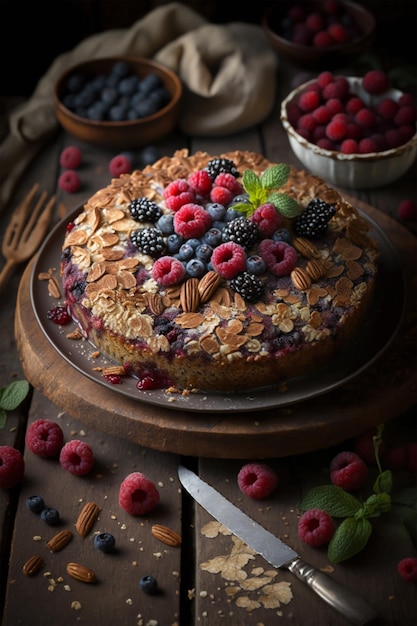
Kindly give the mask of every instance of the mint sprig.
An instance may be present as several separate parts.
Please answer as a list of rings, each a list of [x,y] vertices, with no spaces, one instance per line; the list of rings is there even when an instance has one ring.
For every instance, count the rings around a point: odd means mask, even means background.
[[[356,555],[365,547],[372,533],[372,525],[370,520],[390,511],[392,504],[391,496],[392,484],[392,474],[390,470],[382,471],[379,455],[379,448],[382,441],[383,424],[381,425],[373,439],[374,451],[379,473],[373,485],[373,493],[363,502],[354,496],[335,485],[325,485],[314,488],[305,496],[300,504],[302,510],[317,508],[325,511],[333,517],[344,519],[337,528],[328,546],[328,558],[334,563],[339,563]]]
[[[242,213],[248,218],[255,212],[257,208],[266,203],[270,203],[274,205],[277,211],[281,213],[284,217],[291,218],[295,217],[301,213],[301,209],[295,199],[288,195],[277,191],[280,188],[287,182],[290,172],[290,167],[286,164],[277,164],[267,169],[259,176],[254,172],[250,170],[244,171],[242,179],[244,188],[248,195],[249,203],[240,203],[232,206],[234,209]]]
[[[29,384],[27,380],[17,380],[19,381],[14,381],[5,387],[0,388],[0,428],[4,428],[6,421],[6,412],[11,411],[18,407],[25,398],[29,392]]]

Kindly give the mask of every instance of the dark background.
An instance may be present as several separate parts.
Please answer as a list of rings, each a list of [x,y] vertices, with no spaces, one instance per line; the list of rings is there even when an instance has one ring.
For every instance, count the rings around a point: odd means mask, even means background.
[[[0,95],[30,96],[38,81],[47,70],[56,56],[71,49],[85,38],[95,33],[114,28],[127,28],[154,8],[170,2],[162,0],[0,0]],[[361,4],[373,10],[377,20],[377,35],[374,46],[375,50],[381,49],[392,64],[416,66],[417,0],[359,0]],[[189,0],[183,2],[214,23],[225,23],[231,21],[240,21],[261,24],[262,12],[274,2],[255,0],[249,3],[231,1]]]

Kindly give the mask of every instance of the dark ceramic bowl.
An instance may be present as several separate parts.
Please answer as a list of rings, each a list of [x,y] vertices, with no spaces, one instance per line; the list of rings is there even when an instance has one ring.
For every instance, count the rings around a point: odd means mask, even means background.
[[[375,19],[373,14],[364,7],[358,4],[344,0],[338,0],[341,7],[351,21],[356,25],[357,35],[345,43],[324,47],[316,47],[312,45],[302,45],[291,41],[284,36],[284,22],[290,8],[294,3],[286,1],[275,3],[266,10],[263,16],[262,25],[270,45],[274,48],[278,55],[286,59],[298,67],[306,69],[331,69],[342,66],[348,61],[358,56],[368,49],[373,42],[375,30]],[[301,0],[296,4],[309,12],[323,5],[323,1],[311,0],[307,1]]]
[[[54,89],[54,101],[58,120],[62,126],[66,130],[73,136],[88,143],[114,148],[127,149],[154,143],[174,130],[178,120],[182,93],[182,85],[178,76],[172,71],[157,62],[148,59],[136,57],[110,57],[90,61],[82,63],[67,70],[58,80]],[[95,77],[108,77],[116,63],[123,61],[129,63],[132,74],[143,80],[146,76],[153,74],[159,77],[166,92],[166,100],[160,109],[147,116],[124,121],[96,120],[81,115],[78,110],[68,104],[63,104],[68,102],[68,81],[75,76],[82,76],[89,80]]]

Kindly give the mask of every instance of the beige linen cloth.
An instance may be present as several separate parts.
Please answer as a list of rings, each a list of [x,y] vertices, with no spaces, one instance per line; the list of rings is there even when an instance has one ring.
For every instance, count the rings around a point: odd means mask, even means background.
[[[155,9],[127,29],[108,30],[85,39],[71,51],[58,56],[44,76],[40,79],[31,98],[10,115],[10,133],[0,147],[0,210],[8,201],[18,180],[28,165],[47,140],[58,128],[52,97],[54,83],[64,70],[82,61],[101,57],[127,54],[152,58],[169,67],[180,76],[185,90],[178,127],[186,135],[204,136],[225,135],[245,129],[262,121],[270,112],[274,102],[276,82],[276,56],[268,44],[260,26],[238,22],[222,25],[210,24],[205,18],[181,3],[173,2]]]

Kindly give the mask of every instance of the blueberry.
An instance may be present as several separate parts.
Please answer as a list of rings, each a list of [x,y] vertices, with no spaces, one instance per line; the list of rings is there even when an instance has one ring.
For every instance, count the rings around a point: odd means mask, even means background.
[[[233,208],[234,205],[239,204],[250,204],[249,195],[247,194],[242,194],[234,197],[229,205],[230,208]]]
[[[214,248],[220,244],[222,240],[222,233],[220,229],[211,227],[209,230],[207,230],[203,238],[204,242]]]
[[[194,256],[194,249],[190,243],[186,242],[181,245],[179,249],[178,254],[180,260],[187,261],[193,258]]]
[[[207,212],[210,214],[213,219],[213,220],[222,221],[224,218],[226,214],[226,209],[223,204],[217,203],[209,203],[206,207]]]
[[[40,513],[45,507],[43,499],[41,496],[34,495],[27,498],[26,503],[27,508],[31,511],[36,513]]]
[[[110,121],[120,122],[121,121],[125,121],[126,119],[127,114],[127,110],[125,106],[116,104],[110,109],[109,113],[109,117]]]
[[[156,225],[161,231],[164,235],[169,235],[173,233],[174,232],[173,221],[173,215],[171,214],[163,214],[158,220]]]
[[[111,74],[120,78],[128,76],[130,74],[131,70],[130,64],[126,61],[118,61],[113,65]]]
[[[274,232],[273,236],[273,240],[277,241],[281,241],[286,243],[291,244],[292,240],[292,238],[291,234],[289,230],[285,228],[281,228]]]
[[[58,511],[54,508],[44,508],[41,513],[41,519],[47,523],[49,525],[53,526],[58,524],[60,520],[60,516]]]
[[[118,90],[120,94],[129,96],[134,94],[137,88],[138,84],[138,80],[136,76],[128,76],[130,77],[123,78],[120,82],[118,86]]]
[[[101,100],[105,103],[109,105],[113,105],[116,101],[118,97],[118,95],[117,90],[113,87],[108,86],[104,88],[103,88],[101,92]]]
[[[159,76],[151,73],[143,78],[140,84],[140,91],[145,94],[148,94],[155,89],[161,85],[161,80]]]
[[[231,206],[229,206],[226,211],[226,215],[225,218],[226,222],[229,222],[237,218],[242,217],[242,213],[237,210],[236,210]]]
[[[248,257],[246,262],[247,270],[257,276],[263,274],[266,270],[266,265],[264,261],[261,256],[257,255],[253,255]]]
[[[171,254],[174,254],[178,252],[181,246],[184,242],[184,240],[181,236],[176,233],[172,233],[174,234],[168,236],[166,242],[167,252]]]
[[[154,577],[150,575],[145,575],[147,576],[144,576],[140,579],[139,584],[141,590],[148,594],[154,594],[157,590],[157,581]]]
[[[198,278],[202,276],[206,271],[206,264],[201,260],[196,258],[192,258],[192,259],[188,261],[186,267],[186,271],[189,276],[194,278]]]
[[[152,115],[157,112],[158,106],[154,102],[149,99],[145,99],[147,100],[142,100],[136,104],[135,109],[138,117],[143,118]]]
[[[113,551],[115,546],[115,540],[114,536],[110,533],[106,532],[102,532],[95,535],[93,539],[94,548],[95,547],[104,553],[109,553]]]
[[[85,79],[83,75],[79,74],[72,74],[74,75],[70,76],[68,80],[66,85],[66,89],[71,93],[77,93],[83,88],[85,81]]]
[[[196,258],[206,262],[210,259],[213,252],[213,249],[209,244],[205,243],[201,243],[195,250]]]

